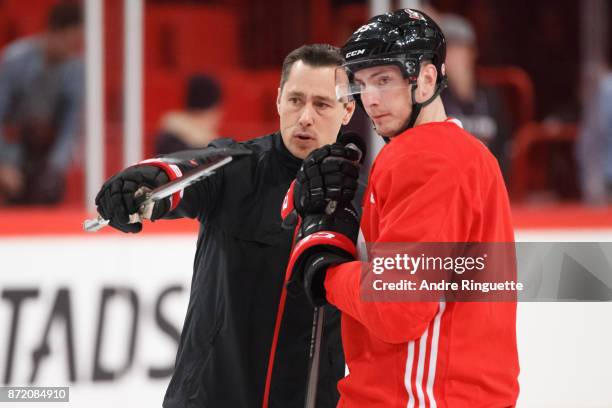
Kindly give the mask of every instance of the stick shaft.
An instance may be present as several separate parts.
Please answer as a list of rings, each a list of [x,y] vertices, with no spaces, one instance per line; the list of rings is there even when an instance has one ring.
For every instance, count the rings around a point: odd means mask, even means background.
[[[321,347],[324,322],[324,306],[315,308],[313,318],[313,337],[311,340],[310,357],[309,361],[310,365],[308,381],[305,408],[316,408],[316,399],[318,382]]]

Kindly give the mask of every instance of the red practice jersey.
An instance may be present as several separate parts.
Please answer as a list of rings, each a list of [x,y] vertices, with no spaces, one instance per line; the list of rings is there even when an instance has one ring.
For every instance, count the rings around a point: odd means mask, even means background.
[[[346,360],[350,373],[338,386],[341,396],[339,407],[403,407],[507,407],[515,405],[519,391],[518,380],[519,368],[516,341],[516,302],[364,302],[360,297],[361,263],[356,261],[339,265],[328,270],[325,285],[329,302],[337,306],[342,312],[342,339]],[[455,242],[514,242],[509,203],[503,179],[496,160],[482,143],[461,128],[455,120],[420,125],[397,136],[381,150],[372,168],[364,200],[361,228],[367,243]]]

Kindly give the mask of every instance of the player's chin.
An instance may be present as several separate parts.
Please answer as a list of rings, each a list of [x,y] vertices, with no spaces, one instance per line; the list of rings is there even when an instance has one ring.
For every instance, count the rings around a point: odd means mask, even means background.
[[[376,126],[376,134],[377,132],[380,136],[387,137],[391,137],[395,135],[395,134],[392,127],[382,125],[380,126]]]
[[[401,128],[401,124],[394,121],[386,121],[376,125],[376,131],[380,136],[387,137],[391,137],[396,136],[399,132]]]

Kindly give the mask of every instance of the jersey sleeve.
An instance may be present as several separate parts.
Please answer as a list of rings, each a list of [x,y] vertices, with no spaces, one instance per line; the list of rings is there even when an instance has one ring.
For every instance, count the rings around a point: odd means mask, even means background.
[[[461,174],[444,158],[431,153],[423,156],[422,151],[420,157],[407,155],[374,174],[371,180],[378,216],[378,237],[374,242],[387,243],[445,242],[460,242],[465,229],[470,206],[461,186]],[[362,301],[360,291],[361,268],[368,266],[356,261],[339,265],[328,270],[325,282],[328,301],[364,325],[376,338],[389,343],[403,343],[420,337],[436,314],[439,302],[390,302]]]

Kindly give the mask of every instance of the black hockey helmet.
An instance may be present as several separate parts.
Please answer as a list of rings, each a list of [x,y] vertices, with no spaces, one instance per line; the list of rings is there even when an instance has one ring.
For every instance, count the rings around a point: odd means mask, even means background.
[[[447,85],[445,65],[446,49],[446,41],[441,29],[432,19],[423,12],[413,9],[403,9],[375,16],[354,32],[341,49],[346,62],[343,66],[347,72],[350,82],[355,72],[361,69],[383,65],[395,65],[399,67],[402,73],[412,86],[412,97],[413,107],[411,116],[403,130],[413,126],[422,107],[428,105]],[[431,61],[436,68],[438,73],[436,90],[433,96],[425,102],[416,103],[414,96],[417,79],[422,61]],[[355,92],[355,99],[361,104],[359,96]]]

